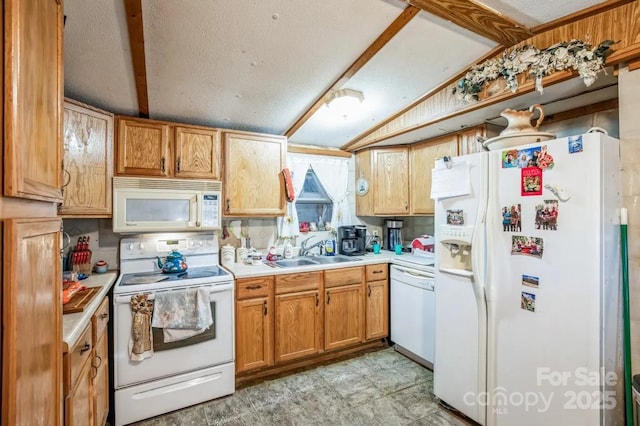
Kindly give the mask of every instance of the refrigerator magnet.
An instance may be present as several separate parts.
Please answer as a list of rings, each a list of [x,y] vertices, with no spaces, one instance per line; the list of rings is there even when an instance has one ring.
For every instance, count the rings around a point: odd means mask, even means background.
[[[523,236],[517,235],[512,236],[511,255],[523,255],[530,256],[538,258],[542,258],[543,252],[543,238]]]
[[[582,138],[581,134],[576,136],[570,136],[568,139],[568,150],[570,154],[582,152],[583,150],[583,145]]]
[[[522,285],[535,288],[538,288],[539,284],[539,277],[534,276],[530,275],[524,275],[523,273],[522,278]]]
[[[518,150],[512,149],[506,150],[501,152],[502,164],[502,168],[514,168],[518,167]]]
[[[537,166],[542,170],[551,169],[554,167],[554,160],[552,155],[548,153],[546,144],[541,148],[538,154],[536,162]]]
[[[527,167],[521,169],[521,195],[524,196],[542,195],[542,169],[535,167]]]
[[[535,206],[535,229],[540,230],[557,230],[558,215],[559,209],[559,204],[558,200],[544,200],[543,204],[539,204]]]
[[[502,207],[502,218],[503,232],[521,232],[521,204],[514,204],[516,203]]]
[[[521,309],[526,310],[531,312],[535,312],[535,307],[536,295],[532,293],[525,292],[521,292]]]
[[[447,224],[450,225],[464,225],[463,209],[457,209],[455,210],[447,210]]]

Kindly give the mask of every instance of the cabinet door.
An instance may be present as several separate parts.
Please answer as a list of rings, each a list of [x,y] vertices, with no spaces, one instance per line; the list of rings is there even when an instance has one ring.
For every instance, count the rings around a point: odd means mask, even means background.
[[[242,216],[246,215],[269,216],[285,215],[284,184],[280,174],[281,170],[285,167],[286,141],[284,137],[238,133],[225,133],[224,142],[224,170],[223,191],[224,200],[223,213],[228,216]]]
[[[431,199],[431,174],[434,167],[436,158],[447,156],[457,156],[457,136],[453,135],[429,141],[428,143],[422,143],[412,146],[410,150],[411,186],[411,214],[434,214],[434,200]]]
[[[320,318],[320,293],[316,290],[279,295],[275,296],[276,313],[275,336],[275,361],[280,362],[300,358],[318,353],[321,349],[320,334],[321,327]]]
[[[116,174],[163,177],[172,175],[172,162],[170,156],[170,146],[169,125],[165,123],[127,118],[118,118],[117,161]]]
[[[91,394],[91,376],[93,368],[89,359],[84,364],[73,389],[66,399],[65,404],[65,426],[82,426],[93,425],[92,399]]]
[[[376,215],[407,215],[410,213],[409,208],[409,185],[408,148],[404,147],[397,148],[373,149],[374,173],[373,183],[374,199],[374,211]]]
[[[459,144],[458,155],[464,155],[483,151],[482,143],[478,142],[478,137],[486,137],[486,128],[483,126],[479,126],[464,131],[459,133],[458,136]]]
[[[93,413],[94,424],[98,426],[103,426],[106,422],[109,410],[109,403],[108,348],[108,341],[107,334],[103,333],[99,340],[95,345],[95,355],[93,361],[93,366],[92,370],[94,375],[92,383],[93,392],[92,393],[93,405],[92,409]]]
[[[65,185],[63,189],[64,201],[58,212],[62,215],[93,215],[110,216],[112,207],[112,189],[111,184],[113,173],[113,115],[78,103],[73,103],[66,101],[64,107],[64,173]]]
[[[221,168],[220,164],[221,148],[220,134],[219,130],[194,127],[175,126],[175,176],[182,178],[195,178],[220,180],[221,176]]]
[[[388,284],[387,280],[367,282],[367,290],[365,314],[366,322],[365,339],[368,340],[382,338],[388,336]]]
[[[4,195],[8,196],[62,202],[62,174],[61,170],[62,156],[62,104],[63,82],[62,63],[63,59],[62,42],[63,17],[61,0],[6,0],[4,4],[4,149]]]
[[[62,420],[62,323],[60,231],[61,221],[57,219],[9,219],[3,221],[3,245],[4,263],[2,289],[2,387],[3,391],[2,414],[2,425],[60,424]]]
[[[240,372],[253,369],[269,366],[273,364],[273,310],[268,297],[262,297],[254,299],[236,301],[236,372]]]
[[[325,290],[324,325],[324,350],[330,350],[362,342],[364,337],[364,322],[363,309],[362,286],[361,284],[331,288]]]

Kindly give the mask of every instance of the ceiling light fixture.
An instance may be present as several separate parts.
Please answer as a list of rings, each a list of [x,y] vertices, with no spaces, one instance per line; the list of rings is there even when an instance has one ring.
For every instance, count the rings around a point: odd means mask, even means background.
[[[362,92],[352,89],[341,89],[333,92],[326,102],[327,107],[333,112],[346,119],[349,116],[354,114],[359,108],[364,99],[364,95]]]

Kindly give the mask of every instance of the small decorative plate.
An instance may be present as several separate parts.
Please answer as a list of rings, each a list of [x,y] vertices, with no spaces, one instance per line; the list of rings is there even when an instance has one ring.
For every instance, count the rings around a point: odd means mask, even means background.
[[[360,196],[363,196],[367,194],[369,190],[369,183],[367,179],[363,177],[360,177],[356,182],[356,194]]]

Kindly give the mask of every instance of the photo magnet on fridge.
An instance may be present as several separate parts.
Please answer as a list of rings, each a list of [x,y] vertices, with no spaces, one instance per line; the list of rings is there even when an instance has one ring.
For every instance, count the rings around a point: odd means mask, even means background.
[[[581,134],[576,136],[570,136],[568,139],[568,150],[570,154],[581,152],[583,151],[583,145],[582,138]]]
[[[523,168],[537,166],[537,161],[539,154],[541,151],[541,146],[536,146],[518,150],[514,149],[503,151],[501,156],[502,158],[502,168]]]
[[[537,277],[529,275],[522,275],[522,285],[531,287],[538,288],[539,284],[539,277]]]
[[[557,230],[557,225],[559,204],[558,200],[544,200],[544,204],[540,204],[535,206],[535,229],[550,230]]]
[[[459,209],[455,209],[457,210],[447,210],[447,224],[450,225],[464,225],[464,223],[463,210]]]
[[[529,167],[521,169],[521,195],[523,196],[542,195],[542,170],[537,167]]]
[[[521,308],[524,310],[530,311],[531,312],[535,312],[535,305],[536,295],[532,293],[525,292],[521,292]]]
[[[543,252],[543,238],[522,236],[521,235],[515,236],[515,234],[512,238],[511,255],[525,255],[534,257],[538,258],[542,258]]]
[[[521,204],[514,204],[516,203],[502,207],[502,216],[503,232],[521,232]]]

